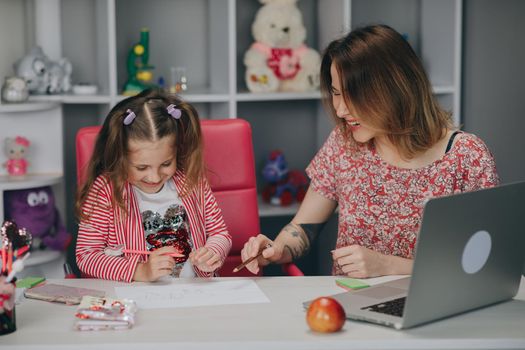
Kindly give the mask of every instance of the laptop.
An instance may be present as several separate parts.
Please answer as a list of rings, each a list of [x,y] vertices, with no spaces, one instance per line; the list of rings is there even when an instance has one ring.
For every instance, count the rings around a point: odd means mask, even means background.
[[[363,289],[334,295],[346,311],[347,318],[375,323],[401,329],[407,328],[511,299],[518,291],[525,259],[525,181],[477,191],[430,199],[425,206],[417,243],[412,276],[384,283]],[[307,308],[310,302],[305,302]]]

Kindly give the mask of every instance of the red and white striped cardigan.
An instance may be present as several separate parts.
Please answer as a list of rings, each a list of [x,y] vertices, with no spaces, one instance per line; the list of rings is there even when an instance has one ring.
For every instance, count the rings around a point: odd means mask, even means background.
[[[102,175],[96,179],[82,207],[82,211],[88,218],[80,222],[76,248],[76,258],[77,264],[82,273],[90,277],[131,282],[138,262],[146,261],[147,256],[131,254],[126,254],[120,257],[108,256],[104,254],[104,247],[122,244],[128,249],[135,249],[146,250],[146,244],[139,207],[130,183],[126,183],[123,193],[128,216],[119,208],[112,207],[112,187],[107,178]],[[190,194],[181,199],[187,212],[194,249],[205,246],[220,255],[223,262],[231,248],[231,237],[228,232],[219,207],[207,181],[202,179]],[[179,194],[185,182],[185,175],[178,170],[173,178]],[[196,275],[200,277],[210,277],[216,274],[204,272],[194,267]]]

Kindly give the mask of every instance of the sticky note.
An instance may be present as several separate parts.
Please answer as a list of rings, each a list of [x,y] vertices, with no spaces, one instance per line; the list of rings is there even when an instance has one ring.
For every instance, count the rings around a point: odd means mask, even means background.
[[[44,281],[45,281],[45,277],[26,277],[24,278],[16,281],[16,287],[19,288],[31,288],[35,286]]]
[[[336,284],[341,287],[347,289],[356,290],[365,288],[369,287],[369,285],[359,280],[351,278],[342,278],[336,280]]]

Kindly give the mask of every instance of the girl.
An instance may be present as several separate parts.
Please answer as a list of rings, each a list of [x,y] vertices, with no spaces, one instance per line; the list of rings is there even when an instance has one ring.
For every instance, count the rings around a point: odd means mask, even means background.
[[[76,252],[77,263],[82,273],[92,277],[124,281],[154,281],[165,275],[182,276],[211,276],[221,266],[231,247],[231,238],[228,233],[219,208],[204,175],[200,124],[196,110],[189,104],[160,90],[146,90],[139,94],[121,101],[110,111],[99,133],[89,165],[87,179],[79,192],[77,210],[80,220]],[[118,247],[133,250],[151,250],[151,255],[127,253]]]
[[[344,37],[330,43],[324,54],[321,67],[321,87],[325,103],[336,122],[336,126],[323,146],[307,168],[307,173],[311,179],[311,185],[297,214],[272,242],[263,235],[250,239],[241,252],[243,260],[256,256],[260,249],[270,243],[271,247],[264,250],[262,256],[246,267],[255,273],[270,262],[287,263],[305,254],[316,234],[339,205],[339,223],[336,249],[332,251],[334,274],[362,278],[393,274],[411,274],[412,261],[424,203],[430,197],[448,195],[497,185],[499,181],[493,158],[485,144],[476,136],[453,129],[449,114],[440,108],[432,93],[432,88],[420,61],[410,46],[399,33],[387,26],[378,25],[356,29]]]

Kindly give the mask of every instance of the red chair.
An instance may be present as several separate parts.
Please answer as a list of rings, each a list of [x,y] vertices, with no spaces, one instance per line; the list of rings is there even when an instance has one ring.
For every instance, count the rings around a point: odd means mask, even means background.
[[[220,276],[253,276],[247,269],[243,269],[237,273],[232,273],[233,268],[241,263],[240,252],[247,240],[260,232],[252,139],[251,128],[248,122],[242,119],[226,119],[222,120],[202,120],[201,124],[204,142],[204,157],[208,173],[208,179],[221,209],[225,222],[232,237],[232,248],[223,266],[219,272]],[[101,127],[99,126],[81,128],[77,133],[76,146],[78,185],[82,184],[85,178],[86,167],[93,150],[96,137]],[[282,269],[286,274],[296,276],[304,274],[293,264],[285,264]]]

